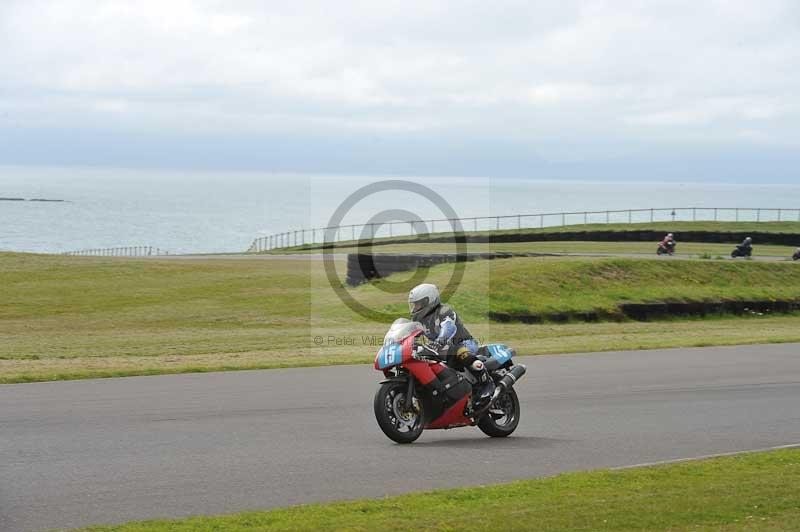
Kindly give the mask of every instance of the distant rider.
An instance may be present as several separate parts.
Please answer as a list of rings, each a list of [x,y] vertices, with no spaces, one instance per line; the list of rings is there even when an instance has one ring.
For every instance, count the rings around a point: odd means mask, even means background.
[[[800,260],[800,246],[793,255],[793,260]]]
[[[740,245],[740,249],[747,255],[751,255],[749,254],[752,253],[752,238],[748,236],[744,240]]]
[[[443,305],[440,300],[440,294],[438,289],[434,284],[425,283],[414,287],[410,292],[408,297],[409,309],[412,320],[421,323],[425,329],[425,335],[432,342],[429,346],[439,352],[443,347],[448,347],[448,352],[454,352],[456,362],[468,369],[478,380],[479,385],[476,391],[477,398],[485,399],[493,394],[495,386],[483,362],[475,357],[478,345],[453,309],[447,305]]]
[[[748,236],[744,240],[741,244],[737,245],[736,248],[732,251],[731,256],[732,258],[741,257],[752,257],[752,238]]]
[[[674,238],[673,233],[668,233],[660,243],[661,247],[666,250],[670,250],[672,245],[673,247],[676,243]]]

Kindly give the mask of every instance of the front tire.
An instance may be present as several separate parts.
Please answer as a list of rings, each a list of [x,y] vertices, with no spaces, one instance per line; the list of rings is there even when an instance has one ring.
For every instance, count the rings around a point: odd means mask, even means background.
[[[515,390],[512,388],[500,396],[492,407],[477,423],[478,428],[487,435],[491,437],[506,437],[510,435],[514,432],[518,425],[520,417],[520,404]]]
[[[415,400],[416,410],[409,410],[405,408],[405,398],[408,387],[407,383],[399,381],[391,381],[381,385],[375,394],[374,403],[374,413],[379,426],[386,436],[398,443],[404,444],[411,443],[419,438],[423,430],[423,416],[419,401]]]

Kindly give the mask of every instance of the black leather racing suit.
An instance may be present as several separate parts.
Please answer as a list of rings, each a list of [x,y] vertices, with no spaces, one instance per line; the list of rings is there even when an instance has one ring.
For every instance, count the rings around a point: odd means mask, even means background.
[[[752,252],[752,243],[747,241],[748,240],[744,240],[739,246],[737,246],[742,253],[746,256],[751,256]]]
[[[447,361],[448,365],[458,368],[464,367],[469,368],[476,359],[475,354],[478,347],[477,343],[467,329],[455,311],[447,305],[440,304],[424,317],[420,321],[425,329],[425,334],[430,340],[445,344],[449,343],[451,347],[448,351]]]

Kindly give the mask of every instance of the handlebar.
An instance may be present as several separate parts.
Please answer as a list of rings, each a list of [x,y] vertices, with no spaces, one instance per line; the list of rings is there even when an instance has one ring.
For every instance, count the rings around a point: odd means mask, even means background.
[[[441,362],[445,360],[435,351],[423,344],[419,344],[413,354],[413,357],[418,360],[426,360],[436,362]]]

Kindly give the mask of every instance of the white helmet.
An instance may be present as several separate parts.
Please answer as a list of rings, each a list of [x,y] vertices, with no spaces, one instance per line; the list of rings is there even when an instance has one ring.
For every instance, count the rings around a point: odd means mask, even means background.
[[[426,316],[435,308],[440,304],[440,296],[438,288],[434,284],[424,283],[413,288],[410,292],[408,297],[409,311],[414,321],[419,321]]]
[[[673,237],[673,233],[669,233],[667,234],[667,238],[668,238],[672,239]]]

